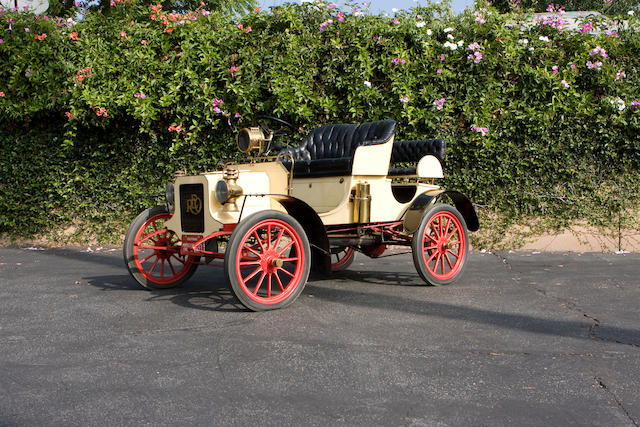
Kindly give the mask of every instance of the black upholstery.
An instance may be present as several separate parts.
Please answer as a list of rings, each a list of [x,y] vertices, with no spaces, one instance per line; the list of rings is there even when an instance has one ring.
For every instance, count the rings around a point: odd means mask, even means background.
[[[372,145],[384,143],[394,135],[396,123],[393,119],[359,124],[336,124],[323,126],[312,130],[298,147],[282,149],[278,154],[290,153],[294,159],[294,177],[325,176],[338,176],[351,174],[353,159],[357,147],[364,145]],[[287,169],[291,169],[291,162],[288,157],[282,157],[282,163]]]
[[[446,155],[446,142],[441,139],[433,139],[431,140],[397,141],[393,143],[391,158],[391,163],[413,163],[417,162],[426,155],[434,155],[441,163]],[[390,167],[388,175],[392,176],[405,175],[416,175],[417,171],[417,167],[402,168],[394,167]]]
[[[410,162],[416,162],[426,155],[434,155],[440,162],[444,161],[446,154],[446,142],[441,139],[433,139],[429,140],[401,141],[394,141],[391,156],[391,163]]]

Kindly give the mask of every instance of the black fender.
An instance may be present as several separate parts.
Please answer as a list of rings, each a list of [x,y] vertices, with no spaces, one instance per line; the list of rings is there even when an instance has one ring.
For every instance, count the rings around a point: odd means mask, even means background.
[[[418,196],[403,215],[403,221],[405,229],[410,232],[415,232],[418,228],[422,219],[424,212],[443,198],[448,197],[452,200],[456,208],[464,218],[469,231],[477,231],[480,226],[476,211],[470,199],[461,193],[453,190],[435,189],[437,190],[430,190]]]
[[[326,274],[331,272],[330,246],[325,227],[315,210],[302,200],[288,195],[266,194],[261,196],[268,197],[276,201],[285,209],[287,213],[298,221],[303,228],[308,238],[311,245],[311,264],[312,270]]]

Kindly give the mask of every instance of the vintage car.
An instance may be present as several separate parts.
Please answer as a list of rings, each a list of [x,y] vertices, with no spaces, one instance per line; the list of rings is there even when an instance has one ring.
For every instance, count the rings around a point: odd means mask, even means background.
[[[253,154],[246,163],[225,165],[223,170],[191,176],[180,174],[166,188],[166,204],[145,210],[128,226],[123,249],[125,262],[133,278],[146,288],[159,289],[174,287],[187,281],[199,265],[217,265],[222,267],[234,294],[243,305],[254,311],[282,308],[292,303],[302,293],[311,269],[325,273],[346,268],[353,262],[356,251],[373,258],[381,256],[388,245],[410,247],[417,272],[430,285],[445,285],[457,279],[466,267],[469,247],[467,230],[476,231],[480,225],[472,202],[461,193],[445,189],[433,183],[444,174],[441,166],[447,146],[443,140],[394,141],[396,121],[388,120],[359,124],[331,124],[313,129],[297,147],[285,148],[274,141],[290,124],[278,118],[261,115],[260,126],[242,129],[235,138],[240,151]]]

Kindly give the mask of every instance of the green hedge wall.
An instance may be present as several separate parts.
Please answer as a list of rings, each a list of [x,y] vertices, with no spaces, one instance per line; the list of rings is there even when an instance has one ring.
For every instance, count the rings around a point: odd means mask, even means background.
[[[625,23],[607,19],[585,22],[585,32],[567,31],[554,22],[529,24],[525,13],[500,14],[484,4],[455,17],[445,4],[399,12],[393,17],[374,16],[355,8],[341,11],[329,4],[287,5],[234,18],[200,9],[180,16],[160,9],[117,2],[108,14],[89,13],[80,21],[0,11],[0,231],[17,237],[55,233],[76,223],[79,235],[95,233],[103,240],[114,239],[137,212],[154,202],[145,196],[159,191],[175,170],[201,171],[214,168],[235,155],[233,134],[260,114],[278,115],[300,127],[288,142],[294,144],[311,128],[325,123],[358,122],[388,118],[399,121],[397,139],[445,137],[449,147],[445,165],[446,185],[464,192],[483,208],[483,216],[499,222],[483,224],[500,232],[510,223],[545,218],[547,226],[563,226],[578,221],[607,226],[637,227],[640,175],[640,22],[636,16],[624,15]]]

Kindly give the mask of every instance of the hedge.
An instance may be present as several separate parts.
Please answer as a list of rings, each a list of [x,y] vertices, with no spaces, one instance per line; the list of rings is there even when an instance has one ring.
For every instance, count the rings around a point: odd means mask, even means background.
[[[0,12],[0,232],[13,236],[53,235],[75,224],[81,237],[92,233],[109,242],[119,237],[125,224],[143,208],[155,203],[146,196],[161,191],[166,180],[178,169],[196,172],[219,167],[226,159],[235,158],[234,133],[262,114],[276,115],[300,127],[287,141],[295,145],[310,128],[327,123],[356,122],[392,118],[398,121],[397,139],[445,138],[448,144],[444,184],[468,194],[491,221],[482,224],[501,233],[511,224],[542,223],[557,228],[578,222],[608,227],[637,227],[640,175],[640,22],[635,15],[624,16],[625,21],[586,19],[581,31],[564,30],[558,18],[535,24],[524,11],[501,14],[481,3],[457,16],[445,5],[432,5],[399,12],[392,17],[373,15],[355,7],[344,10],[320,3],[282,6],[237,17],[199,9],[183,14],[118,1],[107,14],[92,11],[78,21],[6,11]]]

